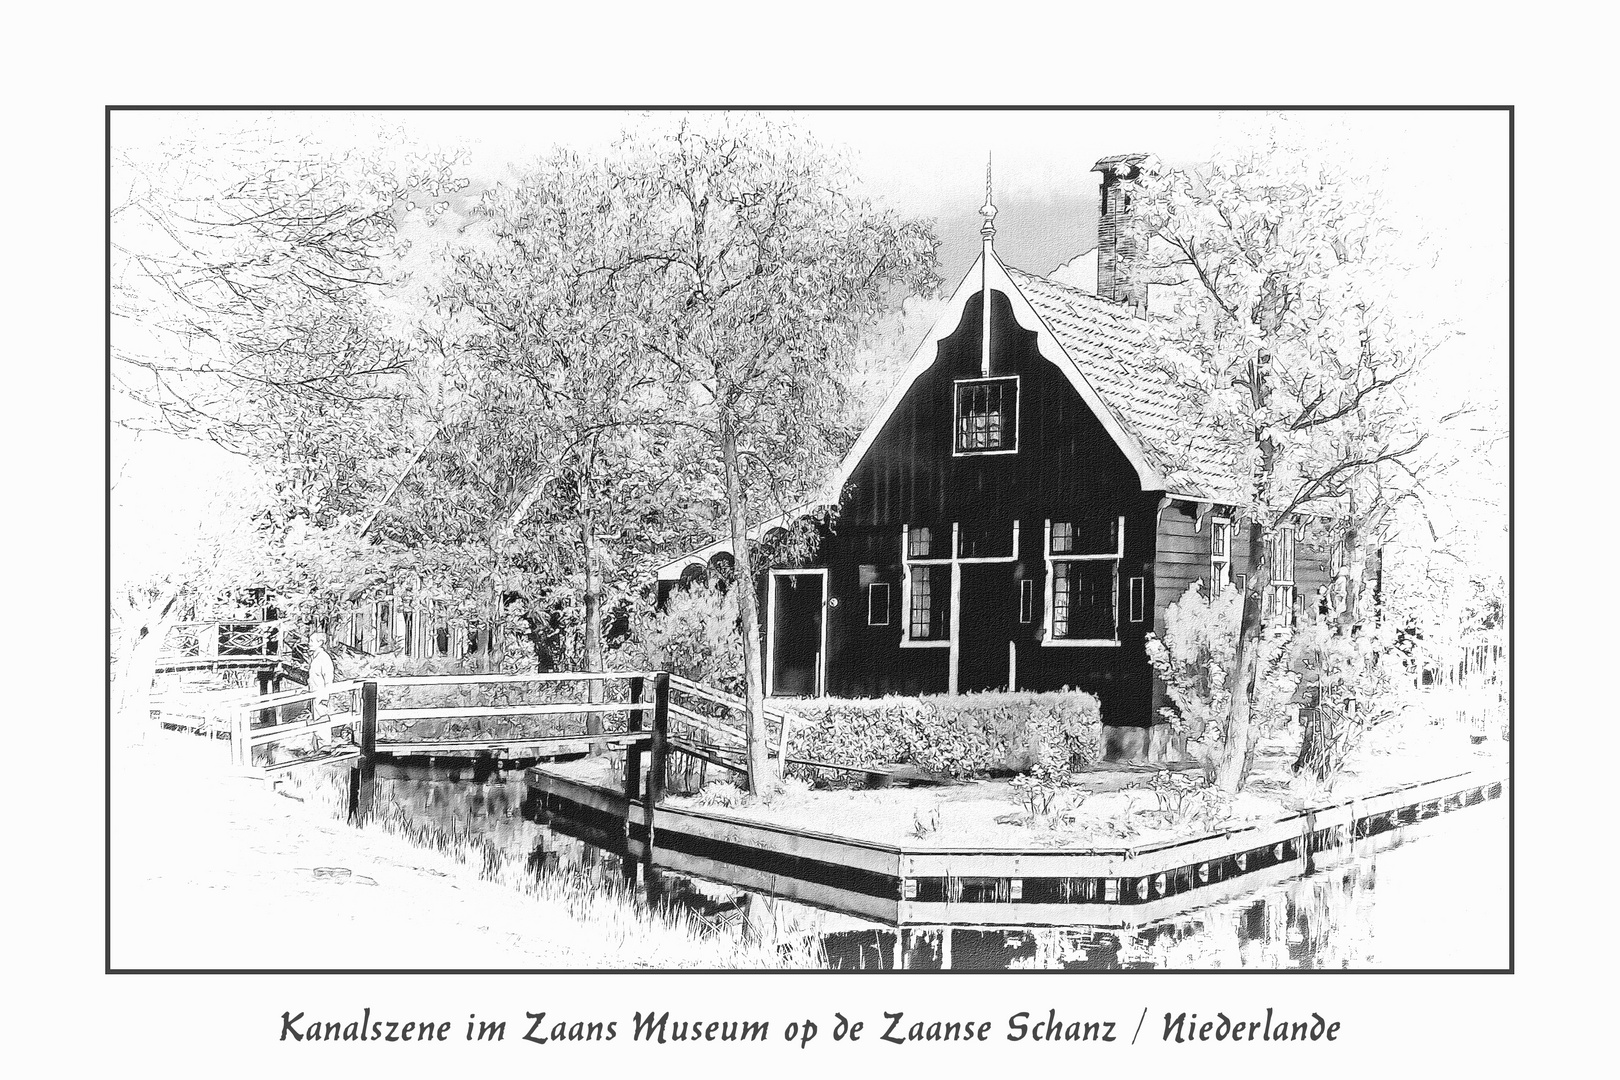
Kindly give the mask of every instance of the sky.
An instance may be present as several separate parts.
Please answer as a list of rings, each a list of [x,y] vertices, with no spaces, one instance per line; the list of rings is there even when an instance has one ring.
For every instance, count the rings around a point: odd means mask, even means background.
[[[997,254],[1010,266],[1044,275],[1095,245],[1099,177],[1090,168],[1098,158],[1126,152],[1150,152],[1174,167],[1206,160],[1223,142],[1244,140],[1280,120],[1307,138],[1331,143],[1381,190],[1390,219],[1434,254],[1440,302],[1460,333],[1433,361],[1445,376],[1505,396],[1507,373],[1507,118],[1500,112],[1421,111],[1220,112],[1208,111],[861,111],[829,110],[794,114],[818,139],[848,152],[864,193],[904,214],[932,219],[941,241],[941,272],[949,292],[977,255],[987,159],[993,159]],[[115,113],[113,149],[140,147],[176,130],[215,140],[247,123],[270,123],[334,147],[371,141],[380,128],[399,129],[406,142],[467,153],[466,175],[493,182],[558,145],[584,151],[605,146],[641,115],[616,111],[458,111],[326,112]],[[149,435],[122,471],[114,496],[115,523],[162,519],[195,503],[230,463],[219,453]]]
[[[1151,152],[1175,166],[1207,159],[1222,142],[1245,138],[1278,116],[1309,134],[1336,144],[1380,183],[1392,210],[1448,251],[1491,262],[1503,280],[1506,273],[1506,116],[1500,112],[1410,111],[1223,112],[1168,110],[955,111],[827,110],[791,114],[825,143],[847,149],[866,190],[902,212],[936,220],[942,241],[942,267],[948,280],[963,274],[976,252],[986,159],[993,155],[999,251],[1007,263],[1033,273],[1046,273],[1094,243],[1098,177],[1089,168],[1099,158],[1125,152]],[[397,127],[425,145],[467,150],[472,176],[497,177],[559,145],[581,150],[605,146],[642,114],[615,111],[404,111],[381,113],[278,113],[272,122],[342,144],[382,126]],[[135,146],[179,125],[200,132],[226,132],[263,113],[116,113],[113,143]]]

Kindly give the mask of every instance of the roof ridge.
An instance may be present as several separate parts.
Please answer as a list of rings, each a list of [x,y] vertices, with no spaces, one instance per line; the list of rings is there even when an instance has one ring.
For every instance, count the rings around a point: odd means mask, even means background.
[[[1138,323],[1146,325],[1148,321],[1136,315],[1127,305],[1114,302],[1078,287],[1052,278],[1007,266],[1008,271],[1052,288],[1066,294],[1081,298],[1100,312],[1114,316],[1130,324]]]

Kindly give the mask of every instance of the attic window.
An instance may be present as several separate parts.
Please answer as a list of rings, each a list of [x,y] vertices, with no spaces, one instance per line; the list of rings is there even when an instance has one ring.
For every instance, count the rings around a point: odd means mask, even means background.
[[[1019,378],[1007,377],[958,380],[955,384],[955,454],[1015,453],[1017,449]]]

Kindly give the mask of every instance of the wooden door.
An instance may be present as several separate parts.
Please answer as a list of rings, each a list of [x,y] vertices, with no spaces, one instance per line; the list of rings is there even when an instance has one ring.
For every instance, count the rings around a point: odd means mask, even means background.
[[[962,692],[1008,689],[1009,663],[1009,645],[1017,626],[1019,594],[1012,564],[1008,563],[960,564],[961,583],[958,676],[958,689]]]
[[[825,572],[774,571],[771,575],[768,638],[770,672],[769,693],[774,696],[815,697],[822,691],[823,633],[826,581]]]

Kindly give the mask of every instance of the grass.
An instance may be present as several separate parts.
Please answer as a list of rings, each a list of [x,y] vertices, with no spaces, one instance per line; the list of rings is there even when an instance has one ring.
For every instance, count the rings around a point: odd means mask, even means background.
[[[375,830],[401,840],[434,859],[452,878],[491,883],[518,893],[571,922],[570,935],[608,956],[602,967],[757,969],[818,969],[828,966],[817,936],[771,920],[764,928],[713,920],[675,901],[650,902],[619,876],[529,867],[524,857],[510,853],[466,825],[423,821],[406,807],[393,802],[365,818],[357,833]],[[288,784],[290,792],[341,817],[346,811],[333,786],[305,776]]]

